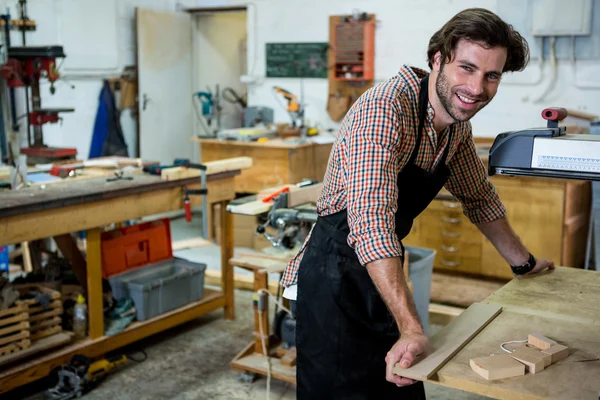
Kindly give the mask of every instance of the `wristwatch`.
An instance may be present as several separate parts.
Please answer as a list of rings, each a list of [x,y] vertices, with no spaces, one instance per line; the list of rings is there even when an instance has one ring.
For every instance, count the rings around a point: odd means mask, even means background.
[[[523,275],[531,271],[536,265],[536,260],[533,255],[529,252],[529,258],[527,262],[522,265],[518,266],[511,266],[512,272],[516,275]]]

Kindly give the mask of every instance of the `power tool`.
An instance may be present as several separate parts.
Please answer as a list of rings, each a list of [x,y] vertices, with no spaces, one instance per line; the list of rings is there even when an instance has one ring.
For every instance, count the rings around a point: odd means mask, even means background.
[[[58,382],[56,386],[45,391],[45,398],[49,400],[67,400],[80,397],[84,394],[88,392],[94,387],[111,371],[123,365],[127,362],[127,357],[123,355],[103,359],[93,362],[88,358],[82,355],[75,355],[68,364],[62,366],[58,373]]]

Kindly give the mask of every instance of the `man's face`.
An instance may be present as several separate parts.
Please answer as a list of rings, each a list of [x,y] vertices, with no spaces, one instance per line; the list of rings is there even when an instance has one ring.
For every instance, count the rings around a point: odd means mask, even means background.
[[[433,66],[434,70],[438,70],[436,81],[436,92],[441,104],[447,113],[455,122],[466,121],[470,119],[491,101],[496,94],[501,77],[501,73],[507,58],[507,48],[500,47],[487,49],[475,42],[462,39],[457,43],[451,62],[443,65],[439,52],[435,57]]]

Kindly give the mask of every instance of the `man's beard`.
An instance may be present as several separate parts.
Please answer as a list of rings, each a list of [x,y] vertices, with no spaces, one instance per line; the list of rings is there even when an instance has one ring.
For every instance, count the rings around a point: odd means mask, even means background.
[[[443,72],[444,68],[442,64],[436,80],[436,92],[441,104],[449,116],[456,122],[463,122],[470,119],[480,110],[488,104],[491,99],[487,99],[486,97],[482,98],[483,94],[478,97],[469,95],[470,98],[478,100],[478,107],[472,110],[462,110],[457,106],[453,104],[453,98],[457,94],[452,92],[449,80]]]

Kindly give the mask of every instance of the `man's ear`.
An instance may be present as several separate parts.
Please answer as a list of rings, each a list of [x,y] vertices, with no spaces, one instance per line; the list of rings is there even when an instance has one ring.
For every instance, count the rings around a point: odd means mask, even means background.
[[[434,71],[439,72],[441,64],[441,53],[442,52],[438,51],[434,54],[433,61],[433,62],[432,66]]]

